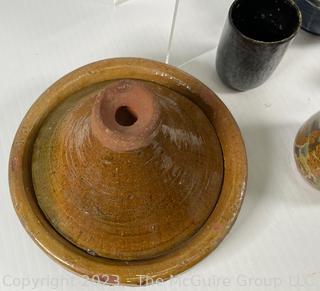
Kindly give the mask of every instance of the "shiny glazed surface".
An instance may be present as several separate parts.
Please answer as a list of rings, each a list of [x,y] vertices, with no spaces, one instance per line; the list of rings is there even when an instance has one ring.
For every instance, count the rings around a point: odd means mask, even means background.
[[[299,170],[301,174],[311,185],[320,190],[320,111],[314,115],[302,126],[297,135],[295,140],[294,149],[294,153],[296,162]]]
[[[243,91],[255,88],[262,84],[268,79],[278,66],[290,42],[295,36],[301,24],[301,16],[298,8],[292,1],[288,0],[283,1],[275,0],[235,0],[231,6],[219,43],[217,51],[216,64],[217,73],[222,81],[228,86],[236,90]]]
[[[160,255],[174,248],[193,235],[204,223],[212,211],[219,196],[223,177],[223,160],[221,148],[214,129],[202,110],[186,98],[165,87],[150,83],[144,82],[145,87],[157,96],[160,109],[160,119],[157,131],[148,146],[128,152],[115,152],[103,145],[92,133],[91,122],[92,109],[99,89],[95,88],[84,94],[76,94],[67,99],[49,115],[41,128],[34,147],[32,163],[33,182],[35,191],[40,207],[56,230],[73,243],[90,254],[115,259],[130,260],[145,259]],[[127,126],[122,129],[127,130],[131,126]],[[110,87],[114,82],[105,86]]]
[[[318,0],[297,0],[296,2],[302,14],[302,27],[304,30],[316,35],[320,36],[320,1]]]
[[[63,77],[46,90],[31,107],[22,122],[16,134],[11,150],[9,166],[9,179],[12,201],[17,214],[21,222],[32,239],[53,259],[67,269],[75,273],[106,284],[142,285],[148,283],[137,276],[141,274],[151,277],[154,283],[157,278],[166,280],[188,269],[197,263],[214,250],[228,233],[237,217],[246,191],[247,175],[247,163],[245,147],[238,127],[230,112],[216,94],[194,77],[174,67],[159,62],[136,58],[119,58],[99,61],[80,68]],[[182,95],[195,104],[201,109],[215,129],[222,150],[224,163],[224,175],[220,194],[217,202],[209,217],[196,233],[174,250],[152,259],[127,261],[110,259],[91,255],[76,246],[55,230],[40,208],[35,194],[31,171],[32,159],[34,144],[40,129],[50,114],[65,100],[75,94],[88,94],[88,87],[101,88],[101,84],[109,81],[129,78],[152,82],[165,87]]]

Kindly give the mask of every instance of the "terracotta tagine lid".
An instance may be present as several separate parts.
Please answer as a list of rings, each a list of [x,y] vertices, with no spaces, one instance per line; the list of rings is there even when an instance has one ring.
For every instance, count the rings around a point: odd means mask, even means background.
[[[70,99],[60,105],[48,117],[41,128],[34,146],[32,165],[33,182],[36,196],[40,207],[55,229],[76,246],[93,254],[112,259],[133,260],[152,258],[169,251],[189,238],[202,226],[212,211],[219,195],[223,176],[223,159],[220,145],[213,127],[201,109],[186,98],[158,85],[132,80],[112,81],[100,91],[81,98]]]
[[[177,69],[160,63],[141,59],[114,59],[94,63],[79,69],[64,77],[46,91],[31,108],[18,130],[12,149],[9,169],[10,187],[15,208],[20,219],[33,239],[52,257],[69,269],[88,278],[113,284],[143,284],[151,282],[141,277],[164,280],[190,267],[210,252],[228,232],[238,213],[245,189],[247,172],[245,151],[240,132],[230,113],[214,93],[197,80]]]

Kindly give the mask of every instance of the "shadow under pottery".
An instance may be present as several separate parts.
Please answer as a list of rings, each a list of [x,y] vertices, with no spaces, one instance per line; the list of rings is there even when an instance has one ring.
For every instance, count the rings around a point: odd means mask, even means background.
[[[232,252],[238,252],[253,240],[257,239],[268,226],[273,224],[274,216],[284,204],[288,210],[320,205],[320,193],[308,184],[301,176],[294,161],[294,152],[293,150],[294,138],[301,124],[280,124],[278,125],[260,124],[249,126],[245,126],[241,128],[242,133],[246,146],[248,157],[248,183],[247,192],[242,209],[236,222],[235,226],[225,240],[222,247],[228,249],[224,252],[232,255]],[[289,138],[289,146],[282,143],[281,137]],[[209,256],[214,256],[214,253]]]

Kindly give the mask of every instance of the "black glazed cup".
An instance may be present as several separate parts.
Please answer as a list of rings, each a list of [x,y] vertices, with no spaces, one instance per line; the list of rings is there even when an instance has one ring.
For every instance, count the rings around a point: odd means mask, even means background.
[[[290,42],[295,36],[301,24],[301,14],[298,8],[292,0],[235,0],[230,8],[228,16],[220,41],[217,51],[216,62],[216,66],[217,72],[222,81],[228,86],[239,91],[243,91],[257,87],[266,81],[277,67],[283,56]]]

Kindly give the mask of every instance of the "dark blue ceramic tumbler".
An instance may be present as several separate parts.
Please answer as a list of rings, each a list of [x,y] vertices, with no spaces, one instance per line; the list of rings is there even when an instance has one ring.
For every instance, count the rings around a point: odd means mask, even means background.
[[[302,15],[302,28],[307,31],[309,32],[320,36],[320,0],[297,0],[296,3],[299,8],[300,8]]]
[[[239,91],[243,91],[257,87],[266,81],[277,67],[283,56],[290,42],[295,36],[301,24],[301,15],[299,10],[293,1],[287,0],[235,0],[230,8],[228,16],[220,41],[217,51],[216,62],[216,66],[217,72],[222,81],[228,86]]]

